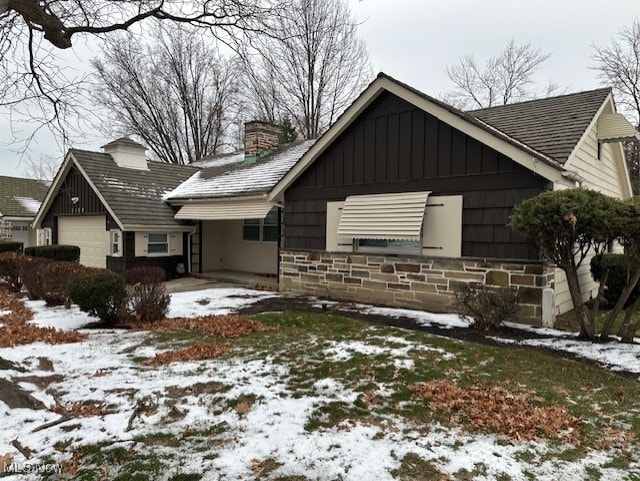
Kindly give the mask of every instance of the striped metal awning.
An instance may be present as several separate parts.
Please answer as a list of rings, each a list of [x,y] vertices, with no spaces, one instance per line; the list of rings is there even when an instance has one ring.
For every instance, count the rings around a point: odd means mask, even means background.
[[[176,219],[195,220],[222,220],[245,219],[264,219],[274,205],[265,201],[226,201],[224,202],[187,204],[181,207],[175,216]]]
[[[612,114],[602,114],[598,120],[597,127],[597,137],[600,142],[616,142],[626,140],[636,140],[640,139],[638,131],[635,128],[621,113],[614,113]]]
[[[406,193],[363,195],[347,197],[343,206],[337,233],[340,236],[356,239],[418,240],[420,241],[427,200],[430,192],[408,192]]]

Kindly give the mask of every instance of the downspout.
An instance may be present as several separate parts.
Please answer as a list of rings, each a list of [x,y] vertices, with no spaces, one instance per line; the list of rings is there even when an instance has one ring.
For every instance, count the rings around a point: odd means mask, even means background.
[[[277,278],[278,290],[280,286],[280,260],[281,246],[282,224],[282,207],[278,206],[278,232],[277,239],[278,237],[277,248]]]
[[[187,247],[188,251],[187,256],[188,274],[192,274],[192,239],[193,235],[195,235],[197,227],[195,226],[194,226],[191,232],[188,233],[187,238],[188,238]]]

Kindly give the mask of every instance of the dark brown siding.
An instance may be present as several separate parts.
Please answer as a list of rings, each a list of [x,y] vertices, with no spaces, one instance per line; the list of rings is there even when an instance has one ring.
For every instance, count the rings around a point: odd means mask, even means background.
[[[537,253],[524,238],[511,230],[506,225],[511,208],[521,201],[551,188],[548,181],[521,166],[512,160],[390,93],[384,93],[318,158],[286,192],[284,217],[285,249],[325,250],[326,201],[342,200],[351,195],[429,190],[435,195],[463,195],[463,256],[509,259],[537,259]]]
[[[57,227],[57,217],[61,215],[98,215],[102,214],[106,215],[106,229],[112,229],[119,228],[87,181],[75,167],[71,168],[65,179],[62,183],[49,209],[45,215],[42,222],[42,227],[48,227],[52,229],[52,242],[57,243],[58,236]],[[76,204],[71,203],[74,197],[79,198]]]
[[[183,263],[185,268],[188,268],[187,255],[187,247],[188,237],[187,233],[183,233],[183,255],[179,256],[157,257],[135,257],[135,232],[123,232],[123,256],[119,257],[107,257],[107,268],[115,272],[120,272],[135,267],[162,267],[166,272],[169,278],[177,277],[176,268],[177,263]]]

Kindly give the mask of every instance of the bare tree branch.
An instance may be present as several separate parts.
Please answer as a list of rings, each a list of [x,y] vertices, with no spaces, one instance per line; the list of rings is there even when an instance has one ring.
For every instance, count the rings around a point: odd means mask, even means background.
[[[261,37],[239,47],[246,75],[246,84],[248,95],[248,107],[255,106],[254,115],[273,121],[289,117],[300,134],[305,138],[316,138],[323,133],[371,79],[372,75],[367,48],[357,34],[357,24],[344,0],[294,0],[287,13],[277,17],[272,37]]]
[[[233,127],[238,114],[237,104],[238,84],[236,62],[220,57],[215,46],[215,40],[194,34],[193,29],[157,27],[151,34],[148,43],[142,44],[127,34],[115,36],[103,50],[102,59],[92,61],[99,81],[94,91],[95,101],[111,114],[102,127],[114,135],[135,135],[142,139],[160,160],[171,163],[186,164],[221,151],[225,146],[228,130]]]
[[[536,96],[534,75],[541,65],[550,57],[550,53],[543,53],[539,47],[534,47],[530,43],[518,44],[512,38],[499,54],[489,58],[482,66],[472,54],[468,54],[461,58],[457,64],[446,68],[447,75],[455,87],[444,96],[447,101],[462,109],[483,108],[525,100]]]

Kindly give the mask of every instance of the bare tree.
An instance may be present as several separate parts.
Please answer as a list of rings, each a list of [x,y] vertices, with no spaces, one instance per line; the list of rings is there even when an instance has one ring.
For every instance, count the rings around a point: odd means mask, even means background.
[[[38,180],[52,181],[57,173],[62,160],[54,156],[42,154],[37,158],[29,157],[24,160],[24,164],[22,170],[25,177]]]
[[[457,64],[446,68],[447,75],[454,84],[455,88],[445,94],[445,100],[453,105],[462,109],[483,108],[506,104],[523,100],[536,96],[534,75],[541,65],[550,57],[550,53],[545,53],[538,47],[533,47],[531,43],[517,44],[512,38],[499,54],[488,59],[484,63],[480,63],[476,57],[471,54],[464,55]],[[560,87],[550,82],[543,93],[547,96],[559,93]]]
[[[293,0],[290,9],[276,19],[274,34],[270,37],[260,37],[241,48],[250,99],[248,105],[254,105],[254,115],[270,120],[279,120],[288,116],[303,138],[317,138],[353,100],[371,79],[372,75],[366,44],[356,35],[358,26],[344,0]]]
[[[0,107],[11,115],[32,120],[32,125],[49,127],[65,140],[69,132],[69,121],[87,102],[82,96],[87,78],[84,71],[70,72],[70,68],[60,66],[61,52],[74,46],[79,38],[97,37],[105,38],[114,32],[126,30],[141,22],[152,20],[189,25],[210,31],[215,36],[226,41],[247,32],[252,34],[269,31],[271,22],[286,5],[288,0],[211,0],[204,2],[190,0],[0,0]]]
[[[595,63],[594,69],[598,71],[599,78],[603,84],[611,86],[616,97],[618,108],[628,117],[636,127],[640,127],[640,21],[636,17],[629,26],[624,26],[612,40],[608,46],[601,47],[593,45],[593,59]],[[640,192],[640,147],[637,142],[625,142],[624,146],[627,163],[633,189],[636,194]]]
[[[134,41],[130,34],[122,34],[111,40],[103,50],[102,59],[93,61],[99,82],[95,90],[95,98],[98,104],[112,115],[102,126],[113,134],[122,135],[134,134],[142,139],[161,161],[185,164],[219,152],[225,145],[225,134],[234,124],[237,114],[237,70],[235,62],[219,55],[213,40],[183,28],[158,28],[154,30],[146,44]]]

